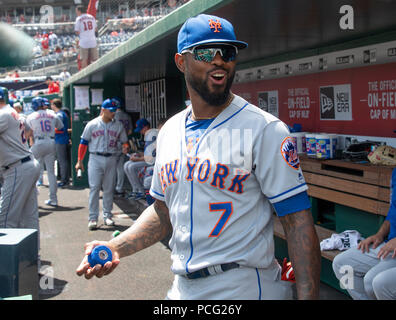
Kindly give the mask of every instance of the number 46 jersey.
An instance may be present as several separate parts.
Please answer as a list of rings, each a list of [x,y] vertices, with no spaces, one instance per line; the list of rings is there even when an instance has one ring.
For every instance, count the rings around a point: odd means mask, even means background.
[[[220,113],[199,138],[198,142],[191,148],[187,148],[185,138],[186,119],[192,108],[187,108],[170,119],[162,128],[157,139],[157,154],[150,194],[157,199],[165,202],[168,207],[173,230],[170,246],[172,250],[172,271],[177,274],[186,274],[210,266],[235,262],[245,267],[267,268],[274,260],[273,225],[272,220],[274,208],[279,216],[310,208],[310,203],[306,194],[307,186],[301,171],[295,146],[291,139],[287,126],[277,118],[250,104],[240,97],[235,96],[231,104]]]

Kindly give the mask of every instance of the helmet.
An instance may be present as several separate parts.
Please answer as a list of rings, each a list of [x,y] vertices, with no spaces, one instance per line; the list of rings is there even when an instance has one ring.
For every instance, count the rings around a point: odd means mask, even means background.
[[[43,98],[39,97],[35,97],[35,99],[34,97],[31,103],[31,108],[35,111],[37,111],[40,107],[44,106],[44,102]]]
[[[9,99],[9,104],[12,108],[14,104],[14,100],[13,99]]]
[[[43,97],[42,99],[43,101],[43,105],[47,107],[50,107],[50,102],[47,98]]]

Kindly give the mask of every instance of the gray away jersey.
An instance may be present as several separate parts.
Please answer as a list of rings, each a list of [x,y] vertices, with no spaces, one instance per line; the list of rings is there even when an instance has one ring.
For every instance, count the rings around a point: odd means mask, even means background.
[[[191,108],[187,108],[170,119],[160,131],[157,141],[157,154],[150,194],[155,198],[165,202],[168,207],[173,230],[170,246],[172,250],[172,271],[177,274],[185,274],[213,265],[235,262],[243,266],[257,268],[266,268],[274,261],[273,225],[272,220],[273,205],[308,190],[299,165],[297,154],[293,148],[289,131],[286,125],[274,116],[250,104],[240,97],[236,95],[232,102],[210,125],[192,149],[188,151],[185,140],[186,117]]]
[[[109,153],[116,154],[118,151],[118,141],[121,141],[122,144],[128,142],[125,130],[121,122],[114,120],[108,123],[104,123],[100,115],[98,117],[90,121],[85,127],[81,138],[89,142],[89,152],[92,153],[96,152],[105,153]]]
[[[26,121],[27,123],[33,131],[34,139],[36,140],[50,138],[55,138],[55,129],[63,129],[63,123],[60,117],[52,110],[47,109],[45,110],[41,110],[34,112],[28,116]]]
[[[25,127],[23,119],[11,106],[8,105],[0,109],[0,146],[1,144],[0,153],[0,166],[3,167],[14,163],[19,160],[31,155],[27,142],[25,135]]]

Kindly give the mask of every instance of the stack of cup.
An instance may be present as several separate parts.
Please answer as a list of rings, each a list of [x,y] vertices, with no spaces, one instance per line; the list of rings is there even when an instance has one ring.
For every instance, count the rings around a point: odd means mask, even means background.
[[[335,157],[335,154],[337,146],[338,136],[335,134],[329,134],[323,133],[321,134],[317,134],[316,137],[316,154],[317,158],[322,159],[331,159]]]
[[[305,134],[306,146],[306,152],[307,156],[312,157],[317,157],[316,152],[316,134],[314,133],[307,133]]]
[[[305,138],[306,133],[304,132],[294,132],[296,133],[291,133],[291,137],[293,140],[295,144],[296,148],[298,154],[301,154],[306,153],[306,136]]]

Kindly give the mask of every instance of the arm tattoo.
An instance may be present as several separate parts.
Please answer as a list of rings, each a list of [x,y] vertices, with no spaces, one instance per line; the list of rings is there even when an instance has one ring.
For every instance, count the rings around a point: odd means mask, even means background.
[[[143,212],[132,226],[120,235],[110,241],[121,257],[129,256],[139,251],[152,245],[161,240],[171,232],[172,228],[170,221],[168,208],[166,206],[164,202],[156,200],[154,204],[145,209]]]
[[[288,251],[295,273],[297,293],[299,299],[319,299],[320,269],[321,271],[321,257],[319,241],[314,226],[312,216],[310,210],[304,210],[279,218],[282,224],[285,232],[288,245]]]

